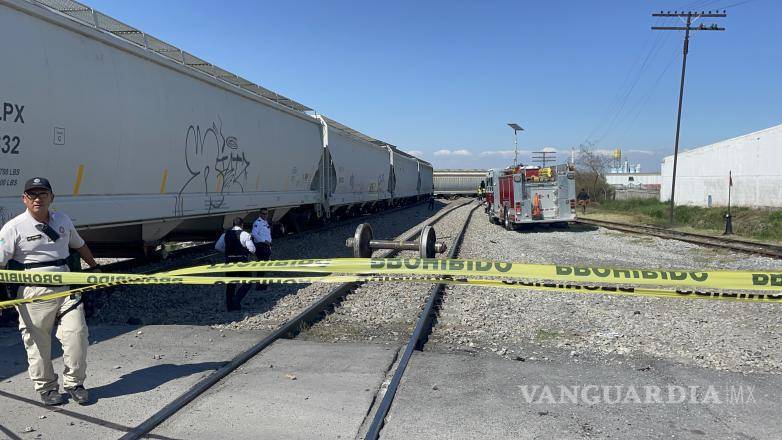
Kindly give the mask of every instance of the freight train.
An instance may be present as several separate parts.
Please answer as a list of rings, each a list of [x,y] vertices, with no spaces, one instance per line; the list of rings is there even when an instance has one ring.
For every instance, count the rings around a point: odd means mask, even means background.
[[[478,196],[481,192],[482,183],[485,188],[486,179],[488,174],[486,170],[470,169],[439,169],[434,171],[434,195],[444,197],[469,196]]]
[[[7,44],[0,45],[3,66],[0,84],[0,225],[24,210],[20,197],[26,179],[43,175],[52,181],[56,198],[52,209],[66,211],[97,254],[117,256],[152,249],[164,240],[212,238],[238,215],[251,222],[260,207],[269,207],[271,222],[286,228],[305,222],[376,210],[430,197],[433,188],[431,164],[319,114],[308,107],[255,84],[73,0],[0,0],[0,33]]]

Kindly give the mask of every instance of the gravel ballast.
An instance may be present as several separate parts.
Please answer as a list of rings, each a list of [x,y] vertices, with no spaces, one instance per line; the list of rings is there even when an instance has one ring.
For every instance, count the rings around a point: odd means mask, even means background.
[[[525,360],[542,360],[547,350],[575,358],[586,354],[621,360],[638,355],[729,371],[782,373],[782,311],[779,304],[610,296],[612,295],[562,293],[468,286],[451,286],[446,291],[438,321],[427,348],[491,352],[510,359]],[[490,223],[485,215],[475,213],[458,257],[468,259],[488,259],[528,263],[614,267],[673,269],[778,270],[779,261],[768,258],[707,248],[679,241],[629,234],[581,225],[572,225],[567,230],[540,226],[527,230],[510,232]]]
[[[394,344],[406,342],[415,326],[432,284],[398,283],[390,282],[386,283],[373,282],[364,284],[353,292],[347,295],[334,311],[299,337],[310,340],[319,340],[329,342],[346,341]],[[434,225],[438,241],[446,243],[449,248],[475,205],[470,203],[445,216]],[[405,251],[400,253],[399,257],[418,258],[418,253],[413,251]]]

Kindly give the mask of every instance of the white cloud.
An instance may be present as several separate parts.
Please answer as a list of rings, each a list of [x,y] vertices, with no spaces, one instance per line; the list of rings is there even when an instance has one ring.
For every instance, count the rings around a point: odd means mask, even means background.
[[[434,156],[447,156],[451,155],[451,151],[447,149],[441,149],[434,152]]]
[[[494,156],[507,158],[511,157],[515,154],[513,150],[489,150],[485,151],[479,152],[479,156],[484,157],[489,157]],[[519,151],[519,154],[524,153],[521,151]]]
[[[553,147],[545,147],[540,151],[547,152],[557,152],[557,149]]]
[[[600,155],[613,156],[613,150],[601,149],[596,149],[591,151],[594,153]]]
[[[626,152],[631,153],[649,155],[655,155],[660,153],[650,150],[629,150]]]
[[[455,156],[472,156],[472,154],[469,150],[463,149],[459,149],[461,150],[456,150],[451,153]]]
[[[418,150],[410,150],[412,151],[408,151],[407,153],[414,156],[423,156],[424,154],[422,151]]]

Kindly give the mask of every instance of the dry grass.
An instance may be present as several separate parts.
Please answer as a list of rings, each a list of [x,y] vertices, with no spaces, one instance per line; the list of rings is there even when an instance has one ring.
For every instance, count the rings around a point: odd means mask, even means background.
[[[626,201],[611,201],[600,204],[592,204],[587,210],[587,214],[580,217],[601,220],[668,227],[668,204],[659,202],[655,200],[630,200]],[[744,239],[766,243],[782,244],[782,211],[744,208],[732,208],[733,230],[735,235]],[[717,236],[721,236],[724,230],[724,220],[725,208],[706,208],[687,206],[677,206],[674,214],[676,226],[672,229],[682,231]]]

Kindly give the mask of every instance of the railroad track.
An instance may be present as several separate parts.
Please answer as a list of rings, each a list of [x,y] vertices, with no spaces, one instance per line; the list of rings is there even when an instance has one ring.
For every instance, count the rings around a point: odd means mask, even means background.
[[[782,246],[753,242],[722,237],[716,237],[700,234],[690,233],[649,226],[590,219],[576,219],[577,223],[596,226],[633,233],[656,236],[662,238],[673,239],[695,244],[711,247],[727,249],[746,253],[762,255],[775,258],[782,259]]]
[[[289,320],[248,349],[234,357],[231,361],[197,383],[164,407],[121,437],[121,440],[139,439],[148,434],[159,425],[167,420],[203,393],[226,377],[232,372],[263,351],[278,339],[295,337],[299,332],[320,320],[325,313],[336,305],[350,292],[363,283],[357,282],[351,282],[338,285],[293,318]],[[456,202],[436,214],[395,239],[402,241],[410,241],[416,237],[424,226],[434,225],[440,220],[456,210],[469,204],[472,200],[466,200],[462,202]],[[391,257],[400,252],[399,250],[387,250],[382,252],[377,256],[383,258]],[[433,307],[430,303],[435,300],[430,297],[423,315],[429,315]],[[466,227],[466,222],[462,232],[454,243],[459,243]]]
[[[421,351],[429,336],[440,304],[441,296],[446,284],[436,284],[429,291],[425,305],[420,315],[415,328],[410,337],[396,369],[366,435],[364,440],[377,440],[402,379],[414,351]],[[460,231],[453,239],[448,252],[447,259],[456,258],[462,241],[473,214],[482,205],[478,204],[472,208]]]

